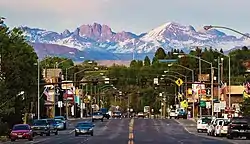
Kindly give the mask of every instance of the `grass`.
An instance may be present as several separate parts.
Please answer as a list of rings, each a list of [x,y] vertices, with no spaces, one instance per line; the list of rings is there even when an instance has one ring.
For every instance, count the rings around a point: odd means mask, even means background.
[[[0,142],[4,142],[8,141],[8,136],[0,136]]]

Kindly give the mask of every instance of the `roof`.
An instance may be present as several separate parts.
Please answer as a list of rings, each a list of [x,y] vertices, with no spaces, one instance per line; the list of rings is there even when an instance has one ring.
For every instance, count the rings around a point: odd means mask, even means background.
[[[26,126],[30,126],[27,124],[16,124],[13,126],[24,126],[22,125]]]

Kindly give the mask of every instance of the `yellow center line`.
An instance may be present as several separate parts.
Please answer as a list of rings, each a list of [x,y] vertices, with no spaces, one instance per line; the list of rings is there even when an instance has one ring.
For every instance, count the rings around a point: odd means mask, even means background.
[[[129,137],[128,144],[134,144],[134,140],[133,142],[134,136],[133,131],[134,123],[134,119],[131,119],[129,125]]]

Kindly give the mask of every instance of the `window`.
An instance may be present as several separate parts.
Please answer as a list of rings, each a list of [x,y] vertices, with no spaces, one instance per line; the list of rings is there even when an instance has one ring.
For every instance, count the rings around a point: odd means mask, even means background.
[[[29,126],[25,125],[16,125],[18,126],[14,126],[13,129],[14,130],[29,130]]]

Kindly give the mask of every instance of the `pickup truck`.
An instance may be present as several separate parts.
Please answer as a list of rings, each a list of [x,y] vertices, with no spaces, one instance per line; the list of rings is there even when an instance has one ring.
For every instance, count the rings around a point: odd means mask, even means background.
[[[33,131],[33,135],[35,136],[36,135],[44,136],[42,135],[46,134],[46,136],[50,136],[50,126],[49,122],[45,119],[40,119],[38,120],[34,120],[31,127]]]

